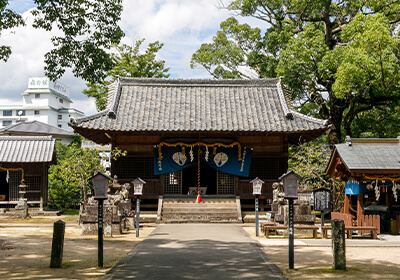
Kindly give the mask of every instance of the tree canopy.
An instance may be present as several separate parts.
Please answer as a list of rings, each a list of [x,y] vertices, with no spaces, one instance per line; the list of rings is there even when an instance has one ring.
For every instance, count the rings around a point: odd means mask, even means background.
[[[117,53],[111,54],[113,68],[108,71],[105,79],[98,82],[90,82],[86,84],[88,88],[83,91],[84,94],[90,97],[94,97],[96,100],[96,106],[99,111],[105,109],[106,105],[106,98],[108,90],[108,86],[112,83],[119,77],[133,77],[168,78],[169,76],[168,72],[170,68],[165,68],[165,61],[156,59],[157,52],[163,47],[163,44],[157,41],[152,43],[149,43],[147,48],[144,52],[140,52],[140,48],[145,39],[142,39],[135,42],[133,46],[131,46],[124,44],[117,46]]]
[[[233,0],[227,8],[235,11],[242,16],[250,16],[265,22],[265,33],[258,28],[253,28],[246,24],[241,24],[233,17],[221,23],[221,29],[209,44],[204,44],[192,56],[191,66],[201,65],[216,78],[252,78],[283,77],[283,82],[291,88],[294,102],[301,112],[328,119],[331,125],[328,135],[330,143],[338,143],[344,138],[343,131],[350,136],[361,119],[372,114],[374,109],[395,112],[400,104],[399,79],[398,75],[400,54],[397,24],[400,20],[400,5],[399,1],[377,0],[362,0],[340,1],[321,0],[297,1],[273,0]],[[370,122],[370,128],[376,126]]]
[[[76,77],[80,77],[87,81],[99,81],[105,77],[107,71],[113,67],[110,55],[107,51],[114,45],[119,43],[124,34],[118,24],[122,10],[122,0],[92,0],[70,1],[48,0],[34,0],[36,7],[32,12],[34,17],[33,27],[43,29],[49,31],[56,29],[60,30],[62,35],[52,37],[53,48],[45,54],[45,75],[54,80],[60,78],[64,73],[67,68],[71,68]],[[0,31],[26,24],[21,15],[7,8],[8,0],[0,2]],[[0,59],[6,62],[12,52],[10,46],[0,46]]]
[[[86,202],[87,200],[87,191],[91,184],[90,179],[97,171],[102,171],[105,169],[101,164],[101,158],[97,150],[80,148],[79,144],[73,143],[66,145],[62,144],[59,140],[56,144],[57,159],[58,161],[57,165],[52,165],[49,170],[49,206],[53,208],[66,209],[73,209],[79,208],[81,201]]]

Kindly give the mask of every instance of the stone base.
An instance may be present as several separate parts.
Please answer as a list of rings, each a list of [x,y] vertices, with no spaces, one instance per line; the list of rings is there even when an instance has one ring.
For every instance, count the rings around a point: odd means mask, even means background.
[[[295,224],[306,225],[314,225],[315,223],[316,218],[315,216],[310,214],[311,212],[311,207],[306,204],[303,203],[299,204],[295,204],[294,207],[294,222]],[[275,222],[280,224],[287,225],[288,223],[288,205],[280,205],[278,209],[278,212],[274,217]]]
[[[25,199],[20,199],[15,207],[15,217],[18,218],[26,219],[29,218],[28,209],[27,200]]]
[[[122,234],[122,230],[121,223],[114,223],[110,225],[104,224],[103,227],[103,236],[106,237],[111,237],[114,235],[118,235]],[[82,223],[82,235],[98,235],[98,224],[96,223],[88,223],[84,222],[86,223]]]

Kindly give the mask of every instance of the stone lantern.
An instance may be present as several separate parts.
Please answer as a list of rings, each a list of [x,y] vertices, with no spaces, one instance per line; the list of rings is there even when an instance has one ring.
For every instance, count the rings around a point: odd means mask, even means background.
[[[299,182],[302,178],[294,172],[293,171],[289,171],[278,178],[283,181],[284,192],[285,194],[285,199],[297,199],[298,197],[297,195],[299,186]]]
[[[100,172],[97,173],[97,174],[93,176],[90,180],[92,180],[93,184],[94,198],[96,200],[104,200],[108,198],[107,191],[108,193],[109,181],[113,179],[112,178],[104,173]]]

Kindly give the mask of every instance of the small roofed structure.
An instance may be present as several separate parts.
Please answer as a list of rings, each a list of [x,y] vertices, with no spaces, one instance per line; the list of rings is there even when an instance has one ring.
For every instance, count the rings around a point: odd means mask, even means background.
[[[48,192],[48,171],[49,165],[56,163],[55,140],[50,136],[2,136],[0,139],[0,207],[5,207],[14,206],[18,203],[19,197],[19,192],[18,187],[24,179],[27,186],[25,197],[29,205],[39,205],[41,209],[47,204]]]
[[[38,121],[30,121],[28,122],[22,122],[12,125],[7,126],[1,129],[0,130],[0,136],[6,135],[11,136],[51,136],[57,140],[60,140],[63,144],[67,144],[71,142],[75,137],[73,132],[60,128]]]
[[[128,152],[127,156],[112,162],[111,171],[112,176],[117,175],[122,184],[139,177],[147,182],[142,198],[156,200],[162,195],[175,196],[197,193],[199,182],[206,195],[220,195],[231,196],[254,201],[250,180],[257,176],[265,182],[262,188],[261,205],[268,199],[272,200],[272,185],[287,169],[288,145],[315,139],[329,129],[326,121],[307,116],[296,112],[288,101],[286,92],[279,79],[245,80],[171,79],[133,78],[118,78],[109,88],[107,106],[105,110],[89,116],[71,120],[70,125],[77,133],[99,144],[112,144],[112,149],[117,147]],[[201,174],[198,181],[199,169]]]
[[[400,187],[400,138],[396,139],[352,139],[347,136],[345,143],[335,145],[325,172],[332,178],[339,179],[346,182],[345,191],[345,196],[344,213],[349,213],[352,202],[351,196],[357,196],[357,214],[360,215],[365,210],[364,206],[371,205],[372,209],[376,205],[381,205],[380,209],[386,208],[394,219],[400,212],[400,202],[398,198]]]

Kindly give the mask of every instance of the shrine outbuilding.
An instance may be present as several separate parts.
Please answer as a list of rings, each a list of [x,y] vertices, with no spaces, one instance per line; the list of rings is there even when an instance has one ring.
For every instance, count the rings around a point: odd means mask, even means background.
[[[104,111],[89,116],[71,120],[70,125],[77,133],[99,144],[112,144],[112,149],[117,148],[128,151],[127,155],[112,162],[111,175],[117,175],[120,183],[129,182],[139,177],[146,182],[142,198],[156,205],[158,200],[163,197],[178,197],[196,195],[200,186],[203,198],[220,197],[237,197],[242,203],[242,207],[247,204],[255,206],[250,181],[257,177],[264,181],[261,198],[261,206],[266,206],[272,197],[272,183],[287,171],[288,145],[313,140],[325,132],[328,126],[326,121],[303,115],[294,110],[287,98],[280,79],[246,80],[170,79],[130,78],[118,78],[109,88],[107,107]]]
[[[400,138],[396,139],[353,139],[347,136],[345,143],[335,145],[325,172],[332,178],[338,179],[346,182],[345,189],[344,213],[350,213],[355,215],[372,214],[379,214],[383,220],[381,223],[384,231],[389,231],[389,224],[391,219],[395,220],[400,214],[400,202],[398,198],[400,194]]]
[[[42,209],[47,205],[48,195],[48,169],[50,165],[56,163],[55,140],[50,136],[0,136],[0,208],[14,208],[19,199],[19,186],[23,179],[27,187],[25,197],[29,206],[37,205]]]

